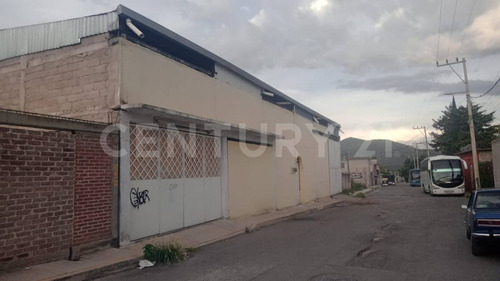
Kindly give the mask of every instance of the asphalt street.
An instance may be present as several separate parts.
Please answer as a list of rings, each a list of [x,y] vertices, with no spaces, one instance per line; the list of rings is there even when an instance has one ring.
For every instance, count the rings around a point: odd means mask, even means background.
[[[394,186],[381,188],[354,202],[342,203],[319,212],[299,215],[290,220],[202,248],[189,260],[178,264],[144,269],[132,269],[100,280],[191,280],[195,281],[210,280],[233,280],[237,281],[256,280],[310,280],[315,281],[338,280],[348,281],[379,280],[448,280],[452,281],[467,280],[500,280],[500,253],[495,249],[487,256],[475,257],[471,254],[470,241],[466,239],[463,224],[464,211],[459,207],[467,201],[465,197],[435,197],[425,194],[417,187],[401,184]]]

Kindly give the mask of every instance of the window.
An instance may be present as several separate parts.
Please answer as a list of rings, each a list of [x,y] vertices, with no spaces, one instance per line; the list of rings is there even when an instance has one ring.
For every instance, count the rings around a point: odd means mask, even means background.
[[[496,209],[500,208],[500,192],[485,192],[483,193],[477,193],[475,207],[479,209]]]
[[[432,175],[433,183],[438,186],[448,188],[456,187],[463,183],[464,179],[463,179],[461,163],[460,160],[437,160],[431,162],[432,172],[431,170]]]
[[[341,169],[344,169],[345,167],[345,163],[341,163]]]

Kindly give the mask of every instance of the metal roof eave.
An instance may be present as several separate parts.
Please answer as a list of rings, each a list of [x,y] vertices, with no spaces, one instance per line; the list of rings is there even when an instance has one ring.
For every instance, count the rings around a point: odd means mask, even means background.
[[[263,132],[253,129],[247,128],[243,128],[235,124],[228,123],[189,114],[173,110],[147,104],[142,104],[124,104],[120,105],[119,109],[128,112],[133,112],[141,114],[152,115],[156,117],[172,123],[174,125],[180,124],[187,125],[192,124],[205,125],[209,124],[212,127],[220,129],[223,136],[235,138],[239,138],[241,130],[245,131],[245,135],[252,138],[259,138],[264,135],[268,139],[282,139],[285,137],[269,132]]]
[[[118,15],[123,15],[141,23],[142,24],[163,35],[170,38],[191,49],[211,59],[217,63],[229,69],[245,79],[257,85],[263,89],[271,92],[291,102],[300,107],[307,112],[318,118],[322,118],[336,127],[341,128],[340,124],[313,110],[292,98],[266,83],[245,71],[233,64],[202,47],[157,23],[138,13],[122,5],[119,5],[116,11]]]

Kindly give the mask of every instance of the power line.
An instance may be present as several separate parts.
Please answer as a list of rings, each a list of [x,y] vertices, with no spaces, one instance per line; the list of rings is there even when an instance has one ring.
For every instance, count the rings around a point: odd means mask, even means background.
[[[473,11],[475,6],[476,0],[474,0],[473,4],[472,4],[468,18],[466,25],[466,27],[469,25]],[[460,45],[458,55],[459,53],[458,57],[460,57],[461,52],[463,43],[464,41],[465,36],[465,32],[464,31]]]
[[[443,1],[441,0],[440,3],[439,21],[438,34],[437,51],[436,57],[436,61],[440,60],[439,59],[439,55],[440,41],[441,24],[442,14],[442,3]]]
[[[465,100],[466,102],[466,100],[465,96],[459,103],[456,103],[457,106],[460,106]]]
[[[427,156],[430,157],[429,146],[427,136],[426,127],[424,126],[417,127],[419,126],[415,127],[413,127],[414,131],[416,129],[420,131],[425,137],[425,143],[427,152]],[[419,130],[424,129],[424,132],[423,132]]]
[[[480,98],[488,94],[500,81],[500,76],[490,89],[483,94],[479,95],[481,96],[473,97],[474,98]]]
[[[453,14],[452,23],[450,31],[449,43],[447,52],[447,56],[446,57],[448,58],[451,42],[453,29],[454,27],[455,16],[456,14],[458,0],[455,0],[454,12]]]
[[[491,141],[486,140],[477,129],[476,127],[475,130],[475,131],[478,136],[484,141],[487,143],[490,143]]]

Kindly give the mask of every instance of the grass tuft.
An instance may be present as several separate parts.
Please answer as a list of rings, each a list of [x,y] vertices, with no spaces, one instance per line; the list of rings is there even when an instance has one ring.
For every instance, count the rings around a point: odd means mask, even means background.
[[[351,195],[356,192],[362,190],[366,188],[366,186],[362,184],[356,183],[352,183],[350,189],[346,189],[341,192],[346,195]]]
[[[366,195],[364,193],[360,192],[361,193],[357,193],[355,196],[355,197],[362,198],[366,198]]]
[[[144,259],[148,260],[155,263],[168,263],[166,264],[174,263],[186,260],[189,258],[189,253],[193,253],[197,250],[193,248],[184,248],[179,244],[175,242],[171,243],[158,245],[148,244],[143,247],[143,251]]]

